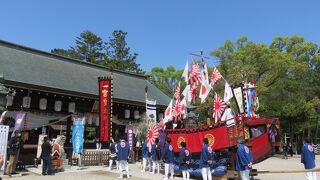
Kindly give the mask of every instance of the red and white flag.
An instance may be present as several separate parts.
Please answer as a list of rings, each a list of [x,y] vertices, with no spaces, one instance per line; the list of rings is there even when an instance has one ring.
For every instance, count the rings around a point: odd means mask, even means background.
[[[217,123],[217,122],[221,116],[225,109],[227,105],[219,96],[216,92],[215,94],[214,101],[213,117],[215,119],[215,123]]]
[[[180,80],[176,88],[174,95],[175,99],[180,99]]]
[[[184,71],[182,75],[182,77],[184,77],[186,83],[188,84],[189,78],[189,71],[188,60],[185,66]]]
[[[226,80],[225,85],[224,100],[224,102],[229,102],[229,101],[233,96],[232,90],[230,86],[227,82]]]
[[[176,119],[174,120],[179,120],[181,113],[181,100],[179,99],[177,99],[173,108],[173,117]]]
[[[200,83],[202,80],[201,72],[199,66],[197,64],[193,64],[192,67],[192,68],[189,78],[190,83],[196,84],[196,85],[200,84]]]
[[[199,97],[201,99],[201,103],[205,102],[205,100],[212,88],[208,82],[209,81],[203,80],[201,85]]]
[[[191,98],[193,103],[197,102],[196,101],[197,93],[197,85],[195,84],[194,83],[191,89]]]
[[[222,76],[219,71],[218,71],[216,67],[215,66],[211,77],[211,86],[213,86],[218,80],[222,78]]]
[[[164,124],[170,120],[172,120],[172,116],[173,106],[172,108],[173,104],[173,101],[171,100],[168,106],[165,111]]]
[[[149,124],[147,135],[148,139],[147,143],[149,150],[150,153],[151,151],[152,144],[156,141],[155,140],[159,135],[160,128],[155,124],[151,123],[153,124]]]

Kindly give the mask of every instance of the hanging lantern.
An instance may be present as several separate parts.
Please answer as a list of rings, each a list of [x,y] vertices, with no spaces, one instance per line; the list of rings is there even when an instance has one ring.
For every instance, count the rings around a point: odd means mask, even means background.
[[[39,109],[42,110],[46,110],[47,106],[47,99],[45,98],[41,98],[39,102]]]
[[[134,113],[134,118],[135,120],[140,118],[140,115],[138,110],[135,110]]]
[[[27,96],[24,96],[23,99],[22,107],[25,108],[30,108],[31,101],[31,97]]]
[[[74,113],[75,111],[75,103],[74,102],[70,102],[68,106],[68,112],[70,113]]]
[[[6,98],[7,99],[6,106],[12,106],[13,102],[13,96],[7,95]]]
[[[62,101],[55,101],[54,107],[54,111],[60,112],[61,110],[62,105]]]
[[[130,117],[130,110],[129,109],[125,109],[125,119],[129,119]]]

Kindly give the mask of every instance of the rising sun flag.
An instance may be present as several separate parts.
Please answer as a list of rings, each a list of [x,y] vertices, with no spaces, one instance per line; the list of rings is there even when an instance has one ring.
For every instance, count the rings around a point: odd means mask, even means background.
[[[159,135],[160,128],[158,127],[159,126],[153,123],[152,123],[150,124],[149,125],[147,135],[148,140],[147,140],[149,151],[151,151],[151,147],[152,145],[155,141],[155,140]]]
[[[221,116],[227,105],[219,96],[217,93],[215,93],[214,102],[213,116],[215,120],[215,122],[216,124],[218,120]]]

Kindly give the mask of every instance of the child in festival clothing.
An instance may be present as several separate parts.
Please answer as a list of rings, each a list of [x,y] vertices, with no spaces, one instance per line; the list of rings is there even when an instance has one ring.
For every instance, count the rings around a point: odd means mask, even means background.
[[[181,145],[182,149],[179,155],[179,161],[180,169],[182,170],[183,180],[189,180],[190,176],[189,172],[188,169],[189,171],[189,166],[191,159],[191,155],[190,151],[186,148],[186,144],[185,142],[181,142]]]
[[[164,148],[164,150],[162,156],[163,161],[164,159],[165,167],[165,178],[163,179],[167,180],[168,178],[169,170],[170,172],[170,179],[173,179],[174,169],[173,165],[174,155],[174,150],[171,144],[170,145],[171,141],[171,138],[168,137],[167,140],[167,142]]]
[[[124,174],[123,171],[125,171],[127,175],[127,178],[130,178],[129,175],[128,159],[129,155],[130,149],[128,142],[127,142],[123,139],[125,138],[121,139],[117,146],[118,154],[117,158],[119,165],[120,174],[119,178],[123,178]]]
[[[157,138],[156,137],[155,142],[152,146],[151,153],[152,157],[153,167],[152,173],[155,174],[155,171],[157,165],[157,172],[160,173],[160,164],[159,162],[161,158],[161,151],[159,145],[159,139]]]
[[[146,139],[142,147],[143,164],[142,170],[140,171],[145,172],[147,168],[148,165],[149,169],[147,169],[151,172],[152,171],[151,166],[151,152],[149,152],[149,149],[148,144]]]
[[[209,142],[207,138],[204,138],[203,141],[204,144],[202,148],[200,159],[200,167],[202,170],[202,174],[203,180],[212,180],[212,177],[210,167],[213,163],[214,159],[214,153],[212,149],[208,144],[208,142]]]

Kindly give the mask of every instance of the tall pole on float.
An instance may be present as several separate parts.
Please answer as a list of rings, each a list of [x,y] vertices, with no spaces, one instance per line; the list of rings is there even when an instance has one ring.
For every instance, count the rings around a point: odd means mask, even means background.
[[[146,103],[146,107],[145,118],[145,122],[146,124],[148,122],[147,117],[148,119],[147,110],[147,106],[148,108],[147,102],[147,98],[148,98],[147,94],[148,90],[148,86],[146,84],[145,89],[145,96],[146,102],[145,100]]]

